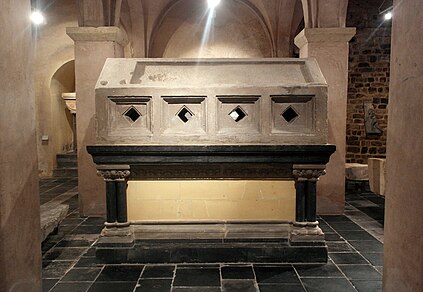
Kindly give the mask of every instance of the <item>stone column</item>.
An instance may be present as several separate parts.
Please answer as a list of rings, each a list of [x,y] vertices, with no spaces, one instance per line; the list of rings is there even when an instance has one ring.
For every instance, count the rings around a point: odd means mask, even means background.
[[[423,47],[423,0],[410,0],[404,1],[394,0],[394,7],[392,29],[392,47],[388,126],[386,167],[387,171],[385,215],[383,291],[390,292],[400,291],[405,292],[423,291],[423,181],[422,177],[423,169]]]
[[[0,162],[0,291],[42,291],[41,282],[41,246],[40,209],[35,124],[35,100],[33,86],[31,27],[29,19],[31,8],[29,0],[0,0],[0,34],[2,42],[0,46]]]
[[[315,242],[318,241],[324,241],[324,235],[318,224],[316,217],[316,184],[320,176],[325,174],[325,165],[293,165],[293,175],[295,179],[296,197],[296,218],[294,223],[292,224],[290,234],[290,242],[295,244],[295,243],[311,241]]]
[[[133,232],[129,221],[128,223],[127,208],[127,180],[130,174],[130,169],[129,165],[97,165],[97,174],[104,179],[106,186],[106,208],[107,212],[106,217],[105,227],[102,232],[99,242],[100,244],[115,243],[132,243],[134,239]]]
[[[300,48],[300,57],[305,58],[312,57],[316,58],[324,76],[328,84],[328,136],[330,144],[335,144],[337,148],[336,152],[331,156],[330,161],[327,166],[327,175],[319,182],[317,201],[318,212],[325,214],[340,214],[344,212],[345,192],[345,185],[346,123],[347,92],[348,80],[348,55],[349,49],[348,42],[355,34],[355,28],[306,28],[296,36],[295,41],[296,46]]]
[[[100,178],[96,177],[96,169],[91,157],[86,150],[86,146],[90,144],[95,144],[96,140],[95,125],[95,85],[104,64],[106,58],[123,57],[123,48],[127,42],[127,38],[123,31],[116,27],[72,27],[67,29],[67,33],[75,42],[75,71],[77,103],[78,112],[77,119],[78,184],[79,196],[79,204],[80,212],[84,215],[105,215],[105,209],[104,186]]]

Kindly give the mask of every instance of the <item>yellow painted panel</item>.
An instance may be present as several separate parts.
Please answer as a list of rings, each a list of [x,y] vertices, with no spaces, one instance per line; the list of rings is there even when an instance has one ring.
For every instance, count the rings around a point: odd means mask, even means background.
[[[209,181],[197,181],[130,181],[128,187],[128,216],[130,221],[157,220],[185,221],[206,220],[293,220],[295,216],[295,192],[294,183],[289,181]]]

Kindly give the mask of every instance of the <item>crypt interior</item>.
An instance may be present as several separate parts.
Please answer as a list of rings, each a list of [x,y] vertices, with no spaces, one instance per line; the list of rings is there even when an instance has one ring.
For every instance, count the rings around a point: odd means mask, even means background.
[[[0,0],[0,57],[0,173],[0,291],[413,291],[423,291],[423,184],[422,180],[423,114],[423,1],[417,0],[67,0]]]

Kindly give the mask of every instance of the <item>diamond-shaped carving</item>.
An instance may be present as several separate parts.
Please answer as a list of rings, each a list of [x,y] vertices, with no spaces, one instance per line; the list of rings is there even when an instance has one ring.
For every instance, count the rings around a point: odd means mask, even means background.
[[[299,116],[299,114],[297,113],[293,107],[289,106],[281,115],[288,123],[291,123],[295,121]]]
[[[238,122],[245,118],[247,115],[245,111],[239,106],[238,106],[230,112],[229,115],[235,122]]]
[[[183,106],[177,114],[177,115],[181,120],[182,122],[186,123],[195,115],[185,106]]]
[[[134,123],[135,122],[142,116],[141,114],[135,107],[131,106],[130,108],[126,110],[123,114],[128,120]]]

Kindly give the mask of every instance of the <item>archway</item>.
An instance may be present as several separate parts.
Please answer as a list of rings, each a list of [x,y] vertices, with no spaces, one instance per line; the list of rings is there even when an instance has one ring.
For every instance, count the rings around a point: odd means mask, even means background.
[[[51,137],[50,139],[53,153],[64,153],[74,151],[74,143],[73,120],[72,116],[65,103],[62,97],[62,93],[71,93],[75,92],[75,68],[74,59],[65,63],[59,68],[56,70],[51,79],[50,85],[51,107]]]

